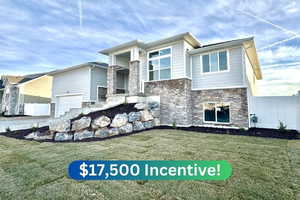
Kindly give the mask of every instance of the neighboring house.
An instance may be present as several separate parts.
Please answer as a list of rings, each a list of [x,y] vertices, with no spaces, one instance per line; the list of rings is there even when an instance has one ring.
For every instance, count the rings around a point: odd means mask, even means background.
[[[228,41],[207,45],[203,45],[190,33],[186,33],[148,43],[136,40],[103,50],[99,52],[105,55],[109,56],[109,65],[107,69],[107,99],[116,97],[118,80],[116,74],[120,71],[127,71],[128,75],[128,93],[124,95],[160,95],[161,99],[161,124],[165,125],[192,126],[224,126],[248,128],[250,124],[249,101],[249,97],[257,94],[256,81],[262,79],[261,72],[253,37]]]
[[[63,114],[73,108],[79,108],[87,106],[93,105],[106,100],[107,86],[107,64],[103,63],[93,62],[86,63],[59,70],[54,71],[48,74],[53,77],[52,97],[51,104],[51,115],[57,117]],[[117,93],[127,93],[128,87],[128,75],[126,71],[120,71],[117,75],[118,80],[117,87]]]
[[[5,115],[29,115],[33,114],[32,111],[39,113],[41,111],[36,111],[35,104],[39,107],[42,105],[48,107],[51,101],[51,97],[52,77],[51,77],[44,73],[39,74],[32,74],[24,76],[2,76],[1,79],[3,83],[3,90],[1,110]],[[50,113],[46,111],[40,114],[42,115],[46,115]],[[26,106],[29,106],[27,110]]]

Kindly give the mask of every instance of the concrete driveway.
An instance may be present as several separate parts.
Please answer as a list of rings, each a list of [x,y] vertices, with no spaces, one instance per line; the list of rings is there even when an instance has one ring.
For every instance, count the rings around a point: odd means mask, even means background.
[[[49,121],[50,117],[48,116],[43,116],[33,117],[28,116],[24,117],[0,117],[0,133],[3,132],[5,132],[8,127],[9,127],[11,131],[16,130],[26,129],[34,127],[40,127],[49,125]]]

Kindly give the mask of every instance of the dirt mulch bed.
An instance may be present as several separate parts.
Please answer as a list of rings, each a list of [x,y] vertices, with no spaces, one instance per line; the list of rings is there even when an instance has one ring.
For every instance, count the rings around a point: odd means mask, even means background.
[[[249,136],[266,137],[270,138],[291,139],[299,139],[300,135],[296,130],[287,130],[284,132],[280,131],[277,129],[257,128],[251,128],[247,130],[240,129],[226,128],[222,128],[202,127],[197,127],[193,126],[189,127],[176,127],[176,128],[168,126],[161,126],[153,128],[156,129],[174,129],[190,131],[206,133],[222,134],[237,135]]]
[[[86,115],[80,115],[77,117],[71,120],[72,121],[78,120],[79,119],[84,116],[91,117],[92,120],[103,115],[107,116],[108,117],[112,120],[116,114],[120,114],[125,113],[129,114],[131,112],[135,112],[139,111],[134,107],[135,103],[131,103],[127,104],[123,104],[112,108],[106,109],[108,110],[103,110],[90,113]]]
[[[0,135],[1,135],[14,138],[19,139],[25,139],[25,136],[29,135],[31,133],[36,131],[43,132],[49,131],[49,127],[47,126],[43,127],[41,127],[36,129],[30,128],[32,129],[28,129],[13,131],[9,131],[4,133],[0,133]]]

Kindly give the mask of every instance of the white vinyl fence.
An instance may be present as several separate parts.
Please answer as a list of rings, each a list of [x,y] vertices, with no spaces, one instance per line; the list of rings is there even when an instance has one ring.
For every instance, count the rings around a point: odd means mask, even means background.
[[[287,125],[287,129],[291,129],[300,131],[300,91],[298,96],[283,96],[253,97],[250,98],[250,114],[255,114],[255,115],[259,121],[255,124],[251,122],[251,127],[268,128],[278,128],[280,121]]]
[[[50,115],[50,104],[24,104],[24,115],[35,116],[43,116]]]

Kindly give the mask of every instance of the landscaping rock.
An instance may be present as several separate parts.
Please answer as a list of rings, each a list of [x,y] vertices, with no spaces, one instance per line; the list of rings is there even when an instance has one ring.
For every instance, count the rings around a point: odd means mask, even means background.
[[[142,110],[144,111],[140,111],[141,115],[141,121],[143,122],[153,120],[153,117],[151,113],[147,110]]]
[[[91,122],[91,118],[89,117],[83,117],[79,119],[72,122],[72,131],[79,131],[90,127]]]
[[[128,115],[128,122],[130,122],[139,121],[141,118],[141,113],[139,112],[130,112]]]
[[[70,120],[64,119],[53,119],[55,120],[51,120],[49,124],[49,130],[55,132],[66,132],[70,131]]]
[[[140,131],[145,129],[145,128],[142,122],[140,121],[135,121],[137,122],[133,122],[133,130],[136,131]]]
[[[111,136],[120,134],[119,133],[119,129],[117,128],[113,128],[109,129],[109,135]]]
[[[157,102],[149,102],[148,104],[148,108],[151,110],[158,108],[159,108],[159,103]]]
[[[109,136],[109,129],[107,128],[103,128],[99,129],[95,131],[95,135],[94,136],[98,138],[105,138]]]
[[[41,132],[37,131],[35,132],[33,132],[26,136],[25,135],[25,139],[43,140],[52,140],[53,138],[53,134],[50,133],[50,131]]]
[[[116,128],[118,128],[127,124],[128,120],[128,117],[126,113],[122,113],[124,114],[117,114],[114,118],[110,126]]]
[[[160,126],[160,119],[158,118],[154,118],[153,123],[154,126]]]
[[[74,133],[74,141],[81,140],[89,138],[93,138],[94,137],[94,133],[92,131],[86,130],[85,130],[78,132]]]
[[[69,141],[73,139],[73,135],[68,133],[60,132],[59,132],[55,134],[55,141]]]
[[[119,128],[119,132],[120,134],[124,134],[133,132],[133,127],[131,123],[127,123],[126,125]]]
[[[95,129],[107,127],[111,122],[110,118],[107,118],[109,117],[102,115],[104,116],[101,116],[93,120],[92,124],[92,128]]]
[[[153,128],[154,126],[153,121],[145,121],[147,122],[143,122],[144,127],[147,129]]]
[[[145,103],[137,103],[137,105],[136,103],[134,107],[139,110],[141,110],[148,109],[148,105]]]
[[[160,116],[160,110],[158,109],[153,109],[155,110],[150,110],[150,112],[154,118],[159,118]]]

